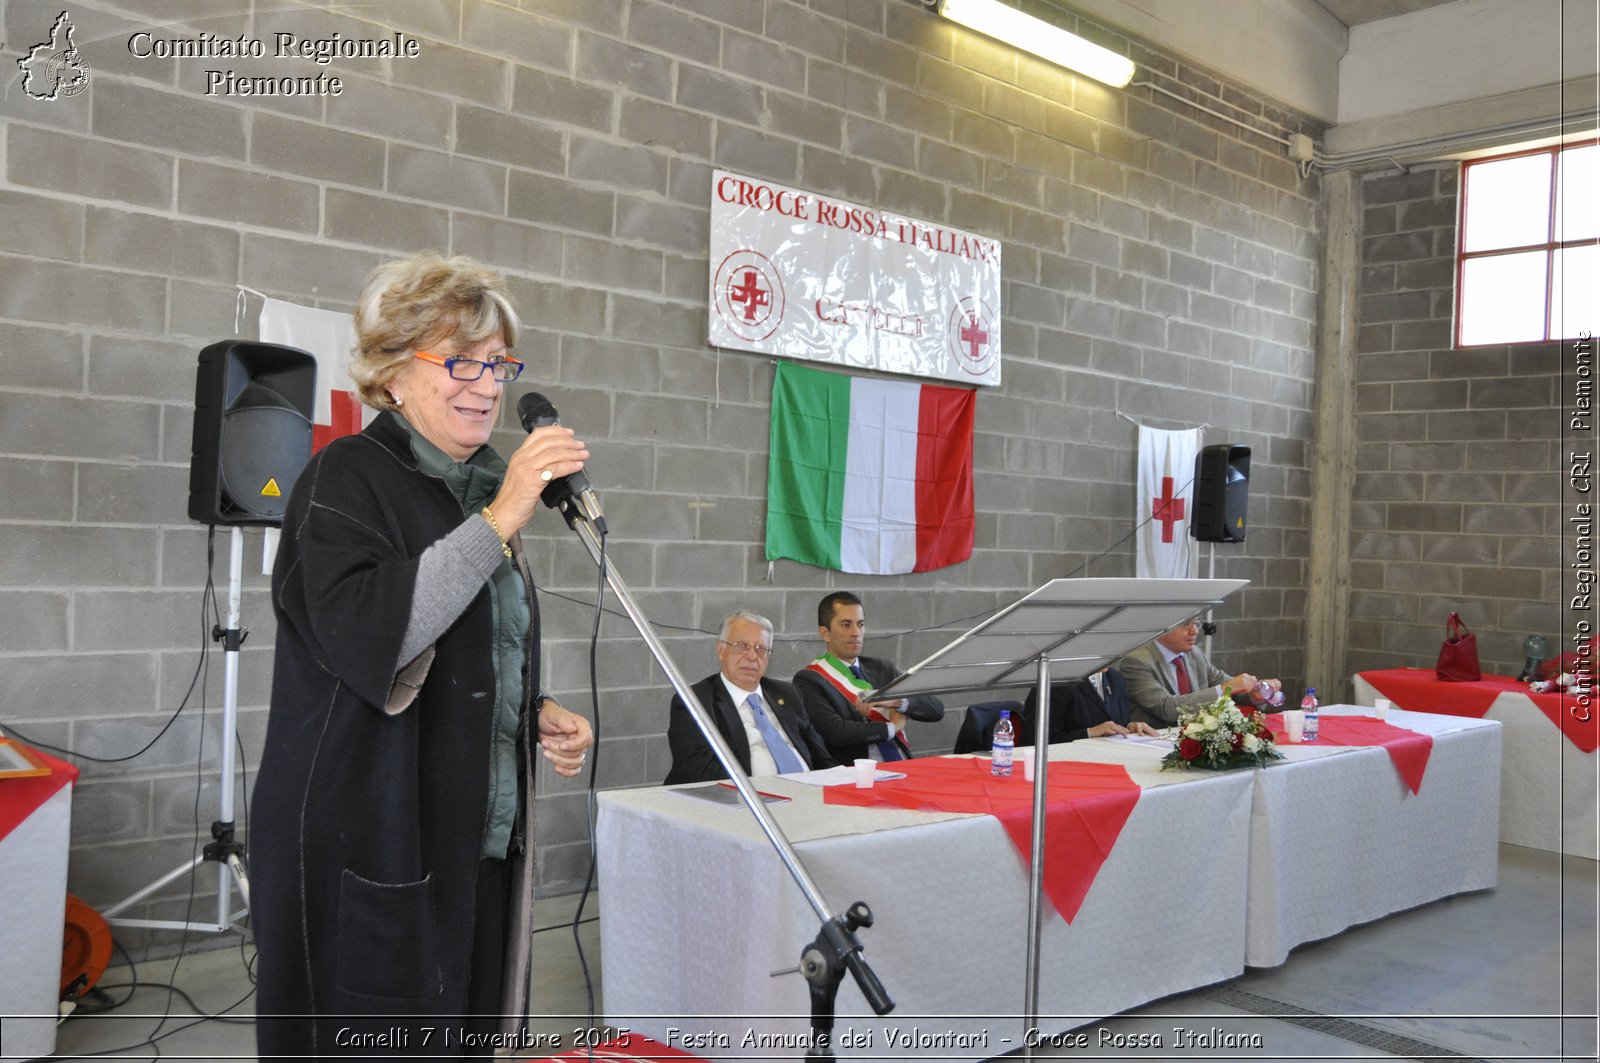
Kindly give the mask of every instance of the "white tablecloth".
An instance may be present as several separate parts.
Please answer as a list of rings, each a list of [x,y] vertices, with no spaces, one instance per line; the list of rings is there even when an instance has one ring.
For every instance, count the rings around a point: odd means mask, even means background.
[[[4,1025],[0,1035],[0,1063],[49,1055],[55,1051],[57,1008],[60,992],[72,787],[65,784],[0,840],[0,1017]],[[0,779],[0,786],[13,785]]]
[[[1145,790],[1070,927],[1047,905],[1041,956],[1041,1032],[1060,1032],[1158,998],[1238,975],[1245,965],[1278,965],[1293,946],[1455,892],[1494,885],[1500,726],[1470,719],[1395,712],[1391,721],[1436,737],[1420,794],[1411,795],[1382,748],[1289,748],[1286,760],[1260,770],[1159,772],[1163,749],[1100,738],[1054,747],[1052,758],[1121,763]],[[809,996],[798,974],[772,978],[770,971],[793,967],[819,922],[746,810],[654,788],[602,793],[598,828],[604,997],[607,1020],[710,1059],[749,1058],[773,1047],[747,1044],[752,1036],[799,1038],[809,1027]],[[759,786],[796,799],[771,807],[834,911],[864,899],[878,923],[859,932],[865,955],[899,1007],[885,1019],[873,1018],[850,978],[839,989],[837,1033],[871,1034],[870,1044],[837,1046],[839,1057],[936,1055],[948,1059],[982,1059],[1018,1048],[1024,999],[1027,878],[1024,864],[996,819],[824,805],[817,789],[772,777]],[[968,1039],[961,1043],[889,1044],[884,1033],[893,1029]]]
[[[1496,883],[1500,725],[1492,721],[1390,710],[1390,724],[1433,736],[1434,743],[1419,792],[1412,794],[1381,747],[1283,747],[1285,759],[1255,773],[1255,794],[1250,833],[1247,964],[1272,967],[1283,962],[1294,945],[1335,935],[1346,928],[1456,893],[1493,887]],[[1327,706],[1324,715],[1359,714],[1362,710],[1346,706]]]
[[[1504,725],[1499,816],[1500,841],[1595,859],[1600,857],[1600,822],[1597,818],[1597,806],[1600,802],[1600,756],[1580,750],[1525,694],[1506,692],[1498,695],[1483,718]],[[1359,674],[1354,677],[1355,700],[1368,706],[1381,694]]]
[[[747,1043],[752,1036],[798,1037],[809,1030],[809,994],[798,974],[770,977],[771,971],[793,967],[820,922],[746,811],[655,788],[602,793],[598,825],[604,1001],[607,1020],[710,1059],[734,1059],[772,1052]],[[1022,859],[995,818],[823,805],[818,789],[778,778],[763,778],[758,786],[796,799],[771,807],[829,904],[838,912],[861,899],[873,909],[877,924],[858,932],[864,955],[898,1006],[888,1017],[875,1018],[849,976],[838,993],[838,1057],[935,1055],[947,1059],[984,1059],[1019,1047],[1023,1029],[1028,876]],[[1041,949],[1041,1030],[1062,1031],[1143,1002],[1242,974],[1245,948],[1243,910],[1252,773],[1158,773],[1159,754],[1134,757],[1130,774],[1145,790],[1070,927],[1046,903]],[[1084,742],[1055,747],[1055,759],[1120,760],[1104,743]],[[921,1036],[919,1044],[891,1043],[893,1029]],[[848,1045],[845,1034],[872,1037],[869,1044]],[[1222,914],[1196,920],[1195,911]]]

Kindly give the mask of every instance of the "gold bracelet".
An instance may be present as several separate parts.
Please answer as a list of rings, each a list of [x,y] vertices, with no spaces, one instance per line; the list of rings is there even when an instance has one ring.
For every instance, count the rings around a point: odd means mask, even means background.
[[[501,533],[499,526],[489,506],[482,507],[481,512],[496,536],[500,541],[502,550],[506,558],[512,558],[513,554],[506,539]]]

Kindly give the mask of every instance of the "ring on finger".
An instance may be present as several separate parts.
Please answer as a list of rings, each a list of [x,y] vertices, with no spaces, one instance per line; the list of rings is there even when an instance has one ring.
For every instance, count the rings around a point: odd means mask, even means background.
[[[548,483],[554,477],[550,469],[547,468],[541,471],[540,476],[541,480]]]

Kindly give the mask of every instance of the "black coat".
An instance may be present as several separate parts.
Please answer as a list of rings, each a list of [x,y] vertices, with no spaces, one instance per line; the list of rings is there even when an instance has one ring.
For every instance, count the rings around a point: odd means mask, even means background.
[[[1050,724],[1047,743],[1069,742],[1085,738],[1090,727],[1110,720],[1126,726],[1130,723],[1131,708],[1124,678],[1116,668],[1110,668],[1104,673],[1105,697],[1097,692],[1087,678],[1060,683],[1052,683],[1050,689]],[[1037,718],[1037,690],[1029,690],[1023,711],[1025,719],[1031,723]]]
[[[674,694],[671,704],[667,737],[672,755],[672,766],[665,780],[665,785],[726,779],[728,775],[681,699]],[[788,683],[764,677],[761,681],[761,696],[770,713],[782,726],[791,744],[812,769],[837,766],[825,745],[808,720],[798,692]],[[750,751],[742,722],[719,672],[692,685],[691,690],[707,710],[746,774],[751,770]]]
[[[258,1043],[261,1055],[337,1056],[336,1031],[441,1025],[435,1018],[464,1011],[471,958],[475,886],[486,830],[495,682],[491,642],[492,608],[487,585],[437,641],[397,677],[396,660],[409,617],[418,562],[423,551],[466,519],[448,485],[418,469],[406,427],[383,413],[360,435],[337,439],[315,455],[295,483],[287,510],[272,583],[277,635],[271,707],[250,822],[251,911],[259,954]],[[538,609],[533,609],[523,676],[527,698],[539,690]],[[405,1044],[385,1044],[389,1056],[420,1052],[423,1035],[416,1030]],[[531,794],[531,763],[523,752],[524,794]],[[530,600],[534,586],[519,558]],[[437,1036],[426,1052],[441,1052]],[[531,861],[516,861],[531,875]]]
[[[866,718],[826,677],[804,668],[793,677],[812,725],[823,738],[832,756],[842,764],[869,757],[868,746],[884,741],[887,736],[887,723]],[[905,714],[912,719],[923,722],[937,722],[944,717],[944,704],[936,697],[924,695],[907,698]],[[863,656],[858,659],[864,678],[876,687],[882,687],[900,674],[892,661]],[[904,739],[898,734],[895,739],[907,756],[912,752]]]

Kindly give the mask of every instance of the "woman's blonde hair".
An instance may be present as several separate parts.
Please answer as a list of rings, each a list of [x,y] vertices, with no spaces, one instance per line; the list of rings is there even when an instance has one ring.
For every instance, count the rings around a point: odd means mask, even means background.
[[[358,347],[350,370],[363,403],[378,409],[395,408],[387,385],[412,359],[415,352],[450,341],[458,349],[468,347],[498,333],[508,348],[514,348],[521,324],[507,296],[503,277],[491,268],[463,255],[447,259],[429,250],[378,266],[366,279],[354,312]]]

